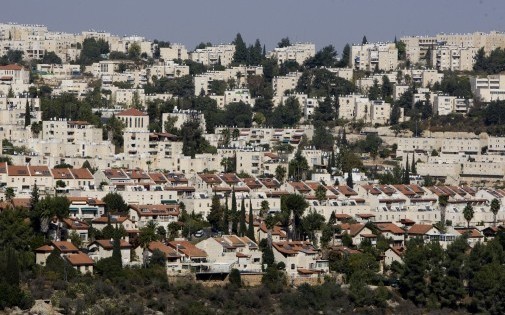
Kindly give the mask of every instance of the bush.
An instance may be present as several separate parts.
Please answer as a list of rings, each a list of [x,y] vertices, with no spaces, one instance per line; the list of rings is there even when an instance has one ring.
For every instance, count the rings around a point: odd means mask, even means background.
[[[229,283],[235,286],[240,287],[242,286],[241,276],[240,271],[234,268],[233,268],[230,273],[229,276]]]

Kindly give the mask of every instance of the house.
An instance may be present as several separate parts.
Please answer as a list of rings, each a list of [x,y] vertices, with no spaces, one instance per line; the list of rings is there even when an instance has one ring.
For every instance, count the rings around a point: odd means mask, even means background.
[[[352,240],[352,244],[355,246],[359,246],[363,240],[368,239],[371,241],[371,245],[376,243],[377,236],[373,234],[371,230],[362,223],[358,223],[352,224],[344,223],[340,225],[342,231],[338,238],[341,244],[341,237],[346,234],[350,236]]]
[[[105,203],[101,200],[96,198],[84,197],[79,197],[69,196],[68,198],[70,202],[69,210],[70,212],[70,216],[74,218],[83,219],[93,219],[102,216],[105,212]]]
[[[461,235],[466,235],[468,238],[468,244],[472,247],[477,243],[482,242],[484,238],[484,235],[476,228],[462,228],[456,227],[455,230],[457,232]]]
[[[113,249],[114,245],[112,240],[96,240],[88,246],[89,255],[94,261],[98,261],[102,259],[112,257]],[[120,253],[121,251],[122,264],[126,265],[130,263],[130,256],[131,246],[128,242],[124,240],[120,240]]]
[[[161,251],[165,256],[166,260],[167,270],[172,272],[181,270],[182,264],[181,266],[181,261],[182,255],[180,254],[174,249],[159,241],[154,241],[149,243],[147,249],[147,258],[150,258],[155,250]]]
[[[36,258],[36,264],[40,265],[45,266],[48,257],[51,253],[54,250],[58,251],[62,257],[71,254],[79,254],[79,249],[75,245],[70,242],[66,241],[54,241],[49,244],[42,246],[36,249],[35,248]]]
[[[390,238],[393,240],[393,244],[397,245],[399,246],[403,244],[405,237],[405,231],[393,223],[389,222],[381,222],[375,224],[376,228],[379,230],[382,235],[388,239]]]
[[[221,264],[228,264],[230,268],[232,267],[241,271],[261,271],[261,253],[259,250],[258,245],[247,237],[240,237],[233,235],[226,235],[216,238],[208,238],[196,244],[197,247],[208,253],[208,261],[211,262]]]
[[[78,235],[82,242],[88,242],[88,232],[89,226],[86,222],[73,218],[65,218],[67,219],[63,219],[63,227],[67,229],[68,233],[68,237],[70,237],[72,233],[76,233]]]
[[[182,257],[182,262],[189,266],[187,264],[207,262],[208,254],[203,250],[197,247],[189,241],[185,240],[175,240],[167,243],[169,244],[167,245],[176,250]]]
[[[445,248],[449,244],[454,241],[457,235],[449,229],[445,233],[434,226],[430,224],[414,224],[407,230],[407,234],[409,238],[414,237],[422,238],[425,242],[438,241],[440,245]]]
[[[390,266],[394,262],[403,263],[403,256],[405,248],[403,247],[395,247],[391,246],[385,251],[384,256],[384,265],[386,266]]]
[[[326,260],[319,259],[319,253],[312,244],[306,241],[284,241],[280,242],[272,242],[275,261],[284,263],[286,267],[286,271],[292,278],[301,277],[316,277],[321,274],[329,272],[329,268],[328,261]]]
[[[92,274],[93,273],[94,261],[87,255],[85,253],[79,252],[80,253],[72,254],[68,255],[64,257],[73,268],[77,270],[81,273],[83,274],[88,273]]]
[[[271,229],[271,234],[272,242],[277,242],[286,241],[287,237],[286,233],[280,226],[276,225]],[[265,223],[266,222],[261,222],[256,232],[257,234],[257,239],[260,240],[264,239],[268,239],[268,229]]]
[[[128,216],[114,215],[110,215],[110,219],[108,215],[103,215],[97,218],[96,218],[91,221],[92,227],[100,231],[102,231],[109,223],[115,227],[117,225],[121,225],[125,229],[127,233],[138,233],[138,230],[134,222],[131,221]]]
[[[154,221],[159,226],[163,226],[168,231],[168,225],[178,221],[178,217],[180,213],[178,204],[167,204],[165,205],[130,205],[129,212],[129,216],[132,222],[136,223],[139,228],[144,226],[150,221]]]

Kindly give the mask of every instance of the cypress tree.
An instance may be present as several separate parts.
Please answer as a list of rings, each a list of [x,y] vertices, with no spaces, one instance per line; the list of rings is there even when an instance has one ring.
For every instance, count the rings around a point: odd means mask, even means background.
[[[240,223],[239,232],[239,236],[245,236],[245,235],[247,231],[245,220],[246,215],[245,208],[245,203],[244,198],[242,198],[240,214]]]
[[[352,170],[353,169],[349,169],[347,178],[346,182],[348,187],[353,188]]]
[[[409,160],[407,155],[406,166],[404,170],[403,184],[407,184],[406,185],[410,184],[410,173]]]
[[[228,199],[228,195],[226,195],[225,200],[225,204],[223,214],[223,218],[222,229],[225,234],[229,234],[229,218]]]
[[[414,176],[415,175],[417,174],[416,163],[415,158],[413,153],[412,162],[411,172]]]
[[[247,231],[247,237],[253,241],[255,241],[254,230],[254,220],[252,206],[252,202],[250,198],[249,212],[249,216],[248,219],[249,223]]]
[[[25,127],[26,127],[31,125],[31,121],[30,106],[27,98],[26,104],[25,107],[25,124],[24,122]]]
[[[122,268],[122,259],[120,247],[120,234],[119,230],[116,225],[116,227],[114,230],[113,239],[113,244],[112,261],[114,265],[114,267],[118,269],[116,270],[121,270]]]
[[[232,233],[237,234],[238,222],[237,204],[236,199],[235,191],[233,189],[232,194],[231,215],[232,225]]]

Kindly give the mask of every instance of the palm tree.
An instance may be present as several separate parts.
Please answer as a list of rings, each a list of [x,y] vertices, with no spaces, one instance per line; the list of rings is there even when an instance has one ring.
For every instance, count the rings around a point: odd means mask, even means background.
[[[470,222],[473,218],[474,214],[474,212],[473,208],[470,203],[469,204],[468,202],[463,211],[463,215],[465,219],[467,222],[467,227],[469,227],[470,223]]]
[[[493,221],[493,225],[496,226],[496,220],[497,214],[500,208],[500,203],[498,199],[494,198],[491,202],[490,209],[494,216]]]

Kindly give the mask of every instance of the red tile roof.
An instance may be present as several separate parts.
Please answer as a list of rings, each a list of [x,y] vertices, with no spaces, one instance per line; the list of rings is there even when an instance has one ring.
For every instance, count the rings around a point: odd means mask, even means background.
[[[433,228],[433,225],[427,224],[414,224],[407,230],[408,234],[417,235],[423,235]]]
[[[125,110],[116,115],[118,116],[146,116],[148,115],[139,110],[134,108],[130,108],[130,109]]]
[[[71,265],[76,266],[85,266],[94,265],[94,261],[87,255],[81,252],[78,252],[80,253],[68,255],[65,257]]]
[[[19,65],[15,64],[9,64],[11,65],[0,66],[0,70],[13,70],[18,71],[23,69],[23,67]]]
[[[177,250],[181,253],[188,257],[193,258],[202,258],[207,257],[207,253],[203,250],[198,248],[193,244],[188,241],[172,241],[168,243],[169,246]]]
[[[94,240],[96,241],[92,243],[95,244],[95,243],[107,250],[112,250],[113,248],[113,240]],[[124,240],[120,240],[120,248],[131,248],[131,245],[127,242]]]

